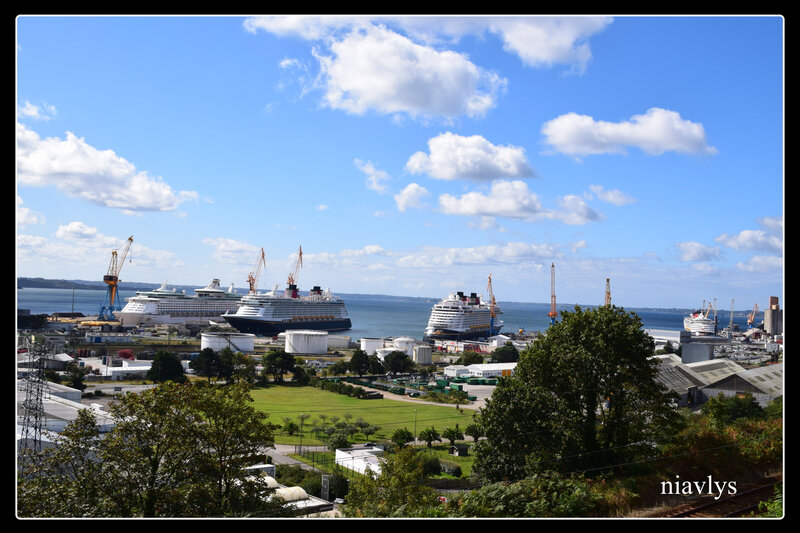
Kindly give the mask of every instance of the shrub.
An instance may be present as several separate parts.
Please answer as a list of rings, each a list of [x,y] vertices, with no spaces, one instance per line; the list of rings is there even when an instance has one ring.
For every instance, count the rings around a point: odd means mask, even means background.
[[[440,461],[441,468],[441,472],[455,477],[461,477],[462,473],[461,467],[456,463],[451,461],[445,460]]]

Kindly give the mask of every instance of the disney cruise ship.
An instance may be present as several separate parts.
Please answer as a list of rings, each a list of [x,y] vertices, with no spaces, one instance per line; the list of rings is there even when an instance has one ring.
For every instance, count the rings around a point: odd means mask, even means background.
[[[228,290],[221,289],[219,279],[213,279],[207,287],[194,289],[194,295],[187,295],[185,291],[177,292],[175,288],[168,289],[166,282],[153,291],[137,291],[136,295],[127,299],[127,304],[116,315],[123,327],[156,325],[163,324],[187,324],[208,325],[210,321],[222,322],[222,315],[228,312],[233,312],[238,309],[242,296],[234,291],[232,283]]]
[[[493,303],[493,298],[488,302],[482,301],[481,297],[472,292],[468,297],[463,292],[451,293],[451,294],[433,306],[423,338],[433,340],[437,339],[446,340],[467,340],[493,336],[499,334],[504,322],[495,318],[503,312]]]

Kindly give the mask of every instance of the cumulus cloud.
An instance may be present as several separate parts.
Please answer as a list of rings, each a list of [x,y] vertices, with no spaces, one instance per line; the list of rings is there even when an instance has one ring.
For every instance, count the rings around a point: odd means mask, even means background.
[[[402,255],[397,259],[396,264],[401,267],[428,268],[439,268],[457,265],[467,265],[509,263],[514,264],[534,260],[549,260],[559,255],[558,246],[551,244],[538,244],[519,242],[509,242],[501,244],[461,248],[425,247],[419,251]]]
[[[439,197],[439,204],[442,212],[449,214],[479,216],[501,216],[505,217],[531,219],[542,215],[544,211],[537,195],[529,190],[527,184],[522,181],[499,181],[492,182],[489,194],[473,191],[458,197],[448,194],[444,194]]]
[[[480,135],[463,136],[447,132],[430,139],[428,143],[429,153],[417,152],[411,156],[406,164],[406,170],[415,174],[426,174],[436,179],[447,180],[463,179],[478,181],[487,181],[499,178],[527,178],[535,176],[533,170],[527,162],[523,148],[512,146],[496,146]]]
[[[682,261],[693,262],[705,261],[719,259],[721,254],[718,248],[709,246],[696,242],[681,242],[676,244]]]
[[[623,192],[616,189],[612,190],[607,190],[599,185],[590,185],[590,189],[595,196],[601,200],[616,206],[620,206],[635,202],[636,200]]]
[[[103,206],[118,209],[126,213],[142,211],[172,211],[185,201],[197,198],[197,193],[190,191],[175,192],[169,185],[143,171],[137,171],[133,164],[109,150],[100,150],[86,143],[83,139],[68,131],[65,139],[53,138],[41,139],[38,134],[21,124],[17,124],[17,177],[19,185],[35,187],[51,186],[66,194]]]
[[[741,270],[747,272],[768,273],[781,271],[783,268],[783,261],[782,257],[774,256],[754,256],[746,262],[740,262],[736,264],[736,267]]]
[[[39,105],[34,104],[26,100],[22,105],[18,107],[18,116],[35,120],[41,120],[48,121],[56,115],[56,108],[53,106],[46,103],[43,103]]]
[[[406,37],[383,27],[372,26],[352,33],[330,45],[328,55],[318,50],[316,56],[320,63],[322,79],[325,85],[324,102],[328,107],[359,115],[372,111],[382,114],[400,113],[419,118],[433,117],[480,116],[494,106],[497,92],[503,89],[505,81],[495,74],[478,67],[461,54],[446,50],[442,51],[415,43]]]
[[[715,154],[717,150],[707,144],[704,128],[701,124],[682,119],[677,112],[658,108],[651,108],[645,114],[635,115],[628,121],[618,122],[595,121],[591,116],[568,113],[545,123],[541,130],[546,138],[546,142],[559,152],[577,157],[597,154],[614,153],[624,153],[626,147],[635,147],[651,155],[659,155],[669,151],[694,154]]]
[[[407,186],[399,193],[394,197],[398,210],[402,212],[410,208],[417,208],[422,206],[424,198],[430,194],[425,188],[415,183],[412,183]]]
[[[23,206],[23,201],[21,197],[17,196],[16,201],[16,224],[17,228],[23,228],[29,225],[43,223],[45,219],[40,213],[35,212],[28,208]]]
[[[224,263],[244,265],[249,264],[254,264],[259,256],[261,249],[255,245],[227,238],[204,238],[203,243],[213,247],[212,257],[219,261]]]
[[[782,234],[783,228],[783,220],[781,216],[774,218],[762,218],[759,221],[763,229],[757,230],[744,230],[737,234],[731,235],[726,233],[715,238],[715,242],[731,248],[738,251],[750,251],[781,254],[783,250]]]
[[[354,163],[359,170],[367,175],[366,183],[368,188],[377,192],[382,193],[386,192],[387,188],[386,182],[390,180],[391,178],[387,172],[377,169],[373,163],[369,161],[365,162],[359,159],[355,159]]]

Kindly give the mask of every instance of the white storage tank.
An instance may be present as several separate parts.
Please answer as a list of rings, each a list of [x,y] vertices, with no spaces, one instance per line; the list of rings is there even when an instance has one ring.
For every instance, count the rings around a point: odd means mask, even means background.
[[[350,342],[351,338],[349,336],[337,335],[331,335],[329,334],[327,338],[327,347],[330,349],[346,349],[350,346]]]
[[[285,352],[290,353],[315,354],[323,354],[327,353],[328,345],[328,333],[325,331],[303,330],[291,330],[286,332],[285,341]]]
[[[411,357],[413,354],[414,345],[416,344],[416,340],[412,338],[408,337],[400,337],[393,340],[393,343],[396,349],[404,352]]]
[[[255,334],[237,333],[213,332],[201,333],[201,349],[210,348],[217,353],[225,348],[229,348],[234,352],[240,352],[245,354],[254,352]]]
[[[432,346],[424,344],[414,345],[413,354],[413,361],[418,364],[427,365],[432,364]]]
[[[375,353],[380,361],[384,360],[385,356],[394,351],[397,351],[396,348],[391,347],[393,348],[380,348],[375,351]]]
[[[378,349],[383,348],[384,340],[383,338],[360,338],[360,346],[361,350],[365,352],[369,355],[374,355]]]

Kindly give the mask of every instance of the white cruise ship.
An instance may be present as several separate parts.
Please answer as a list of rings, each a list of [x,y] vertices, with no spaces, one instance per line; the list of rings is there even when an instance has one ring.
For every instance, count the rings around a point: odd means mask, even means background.
[[[333,331],[341,331],[351,329],[351,321],[344,302],[340,297],[332,295],[329,289],[323,290],[318,286],[313,287],[306,296],[300,295],[296,285],[291,283],[282,294],[278,294],[277,288],[265,293],[253,292],[244,296],[237,311],[224,314],[223,318],[233,327],[241,332],[267,336],[274,336],[287,330],[298,329]]]
[[[492,305],[488,302],[484,302],[481,297],[472,292],[468,297],[463,292],[452,293],[433,306],[429,320],[423,338],[428,339],[466,340],[498,335],[504,323],[496,317],[503,313],[495,304],[494,309],[495,318],[492,317]]]
[[[222,315],[228,312],[233,312],[238,309],[242,296],[234,291],[232,283],[228,291],[221,288],[219,279],[213,279],[207,287],[194,289],[195,295],[187,295],[185,291],[177,292],[175,288],[169,289],[165,283],[157,289],[149,291],[137,291],[135,296],[127,298],[127,303],[123,309],[116,314],[123,327],[156,325],[163,324],[185,324],[208,325],[210,321],[222,322]]]
[[[715,335],[716,325],[714,320],[710,318],[700,310],[696,310],[688,316],[684,318],[684,329],[694,335]]]

